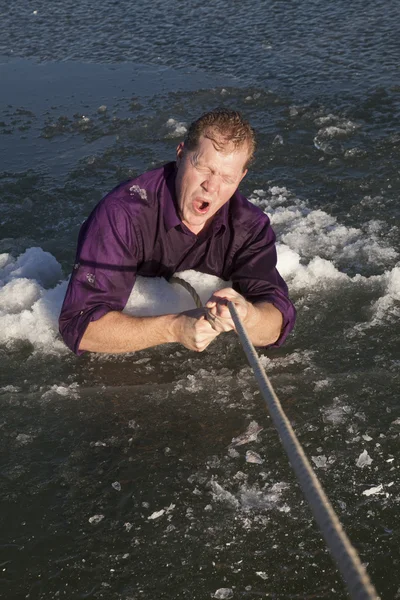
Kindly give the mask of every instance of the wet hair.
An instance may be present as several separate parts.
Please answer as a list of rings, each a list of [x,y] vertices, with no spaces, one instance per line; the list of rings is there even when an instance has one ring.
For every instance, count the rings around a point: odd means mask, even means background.
[[[225,146],[233,144],[235,150],[247,146],[249,154],[248,158],[244,167],[245,168],[252,162],[256,146],[255,132],[248,122],[245,120],[239,112],[225,108],[217,108],[204,114],[190,125],[184,141],[185,147],[189,150],[195,150],[198,146],[199,141],[202,136],[211,140],[215,148],[219,151],[224,151]]]

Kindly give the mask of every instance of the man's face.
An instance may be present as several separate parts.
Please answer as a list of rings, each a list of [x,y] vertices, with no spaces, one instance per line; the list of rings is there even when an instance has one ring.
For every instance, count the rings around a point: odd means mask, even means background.
[[[198,146],[195,150],[187,150],[181,142],[177,149],[177,163],[176,192],[180,216],[184,224],[193,232],[197,234],[210,222],[215,214],[233,195],[247,171],[244,167],[248,158],[248,150],[246,145],[235,150],[232,144],[226,145],[221,152],[217,150],[210,139],[201,136]]]

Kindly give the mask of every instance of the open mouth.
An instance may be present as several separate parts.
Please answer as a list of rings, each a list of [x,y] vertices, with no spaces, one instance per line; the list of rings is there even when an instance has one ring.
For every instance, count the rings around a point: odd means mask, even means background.
[[[196,199],[194,202],[194,208],[197,213],[201,214],[205,214],[209,211],[210,203],[204,200],[200,199]]]

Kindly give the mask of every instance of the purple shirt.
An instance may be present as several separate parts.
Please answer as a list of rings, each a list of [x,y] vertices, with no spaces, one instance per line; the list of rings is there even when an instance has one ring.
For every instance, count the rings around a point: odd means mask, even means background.
[[[287,286],[276,269],[275,235],[265,214],[238,192],[216,213],[208,230],[196,235],[183,224],[178,215],[175,191],[175,162],[146,173],[115,188],[98,204],[80,230],[76,260],[62,308],[59,321],[61,335],[69,348],[78,354],[80,341],[89,323],[99,319],[109,311],[123,311],[137,276],[168,278],[178,271],[192,269],[232,281],[232,287],[252,303],[262,301],[270,302],[283,313],[283,325],[280,338],[273,346],[280,346],[295,324],[295,310],[288,297]]]

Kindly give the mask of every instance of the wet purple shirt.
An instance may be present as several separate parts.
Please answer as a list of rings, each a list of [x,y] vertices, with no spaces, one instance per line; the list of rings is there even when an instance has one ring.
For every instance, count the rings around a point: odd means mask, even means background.
[[[80,355],[79,344],[89,322],[99,319],[109,311],[123,311],[137,276],[170,278],[175,272],[192,269],[233,281],[232,287],[251,302],[267,301],[273,304],[283,313],[283,328],[279,339],[273,346],[280,346],[294,325],[295,310],[288,297],[287,286],[276,269],[275,236],[267,216],[238,192],[214,215],[211,227],[197,236],[181,222],[177,212],[175,192],[175,163],[169,163],[163,167],[151,171],[118,186],[98,204],[80,230],[76,260],[59,318],[60,332],[69,349]]]

